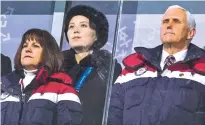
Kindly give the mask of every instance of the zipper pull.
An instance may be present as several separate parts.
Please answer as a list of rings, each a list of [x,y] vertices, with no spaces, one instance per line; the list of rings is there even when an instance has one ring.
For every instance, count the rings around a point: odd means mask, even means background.
[[[25,103],[25,95],[26,94],[22,93],[22,97],[21,98],[23,103]]]

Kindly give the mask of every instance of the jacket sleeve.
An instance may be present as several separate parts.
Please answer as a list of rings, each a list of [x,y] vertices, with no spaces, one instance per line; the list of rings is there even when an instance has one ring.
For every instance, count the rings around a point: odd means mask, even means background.
[[[3,56],[5,55],[1,54],[1,65],[2,63],[1,68],[1,76],[3,76],[7,75],[7,74],[12,72],[12,66],[10,58],[7,56]]]
[[[123,115],[124,99],[124,91],[121,84],[117,82],[117,81],[122,78],[119,78],[122,76],[119,76],[116,82],[113,86],[112,88],[112,92],[110,101],[109,114],[107,123],[109,123],[106,125],[123,125]]]
[[[63,88],[58,96],[57,105],[57,121],[57,125],[79,125],[81,124],[83,115],[82,114],[82,109],[79,98],[76,93],[74,88],[72,86],[68,86],[64,85],[67,86]]]
[[[122,67],[121,66],[117,61],[116,59],[115,61],[115,68],[113,78],[113,84],[115,82],[118,77],[121,73],[122,71]]]

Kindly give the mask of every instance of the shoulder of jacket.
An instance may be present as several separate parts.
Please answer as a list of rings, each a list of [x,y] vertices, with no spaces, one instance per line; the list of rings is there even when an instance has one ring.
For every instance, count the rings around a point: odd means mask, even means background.
[[[59,72],[55,73],[49,77],[47,78],[46,82],[47,83],[42,85],[32,93],[45,93],[50,92],[58,94],[71,93],[77,94],[76,93],[76,92],[72,84],[72,80],[70,76],[62,72]]]
[[[195,71],[196,72],[200,74],[205,75],[205,58],[200,58],[202,59],[199,59],[195,61],[193,61],[193,62],[192,65],[193,63],[193,68]]]
[[[126,68],[131,69],[135,69],[142,66],[143,65],[144,65],[145,60],[143,55],[140,53],[135,53],[131,54],[125,58],[123,60],[123,64]]]
[[[51,82],[55,82],[62,83],[68,85],[72,85],[72,78],[67,74],[62,72],[59,72],[55,73],[48,78],[49,81]]]

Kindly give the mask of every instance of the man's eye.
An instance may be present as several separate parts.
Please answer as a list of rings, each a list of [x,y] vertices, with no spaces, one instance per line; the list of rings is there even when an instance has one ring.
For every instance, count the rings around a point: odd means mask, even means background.
[[[168,20],[163,20],[163,24],[168,23],[170,21]]]
[[[176,19],[173,21],[176,23],[181,23],[180,20]]]

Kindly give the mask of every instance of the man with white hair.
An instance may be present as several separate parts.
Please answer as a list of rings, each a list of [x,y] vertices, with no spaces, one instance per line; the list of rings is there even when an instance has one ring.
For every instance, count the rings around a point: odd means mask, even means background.
[[[135,47],[136,52],[126,57],[123,61],[125,67],[121,74],[116,81],[112,89],[112,95],[111,95],[108,121],[108,125],[205,125],[205,51],[191,43],[192,40],[196,32],[196,26],[194,18],[187,10],[177,5],[169,7],[164,14],[162,20],[160,30],[160,37],[163,44],[154,48]]]

